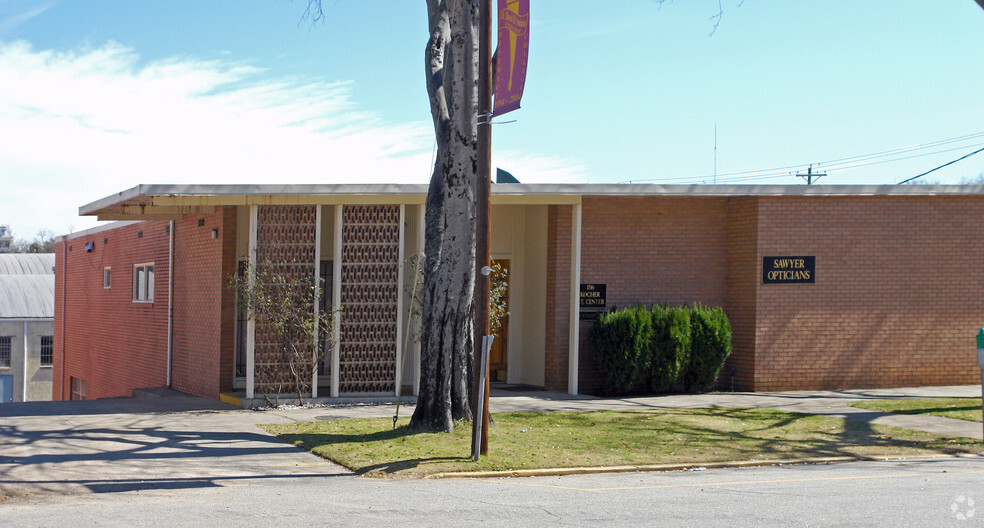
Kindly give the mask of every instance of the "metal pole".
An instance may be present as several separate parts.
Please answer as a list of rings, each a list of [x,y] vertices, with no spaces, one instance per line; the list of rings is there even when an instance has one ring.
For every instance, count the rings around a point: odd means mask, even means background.
[[[982,397],[982,412],[984,412],[984,328],[981,328],[977,336],[977,359],[978,365],[982,372],[981,375]],[[984,434],[984,429],[982,429],[982,434]]]
[[[477,138],[478,144],[476,206],[476,264],[474,301],[475,305],[474,339],[476,363],[483,358],[482,349],[483,338],[489,334],[489,276],[481,273],[482,268],[491,265],[490,236],[491,152],[491,113],[492,107],[491,90],[491,0],[480,0],[479,27],[479,89]],[[488,425],[489,419],[488,406],[489,382],[487,376],[483,383],[480,374],[482,368],[476,365],[474,378],[477,386],[481,382],[485,391],[475,390],[476,397],[481,391],[484,406],[475,401],[473,420],[482,422],[482,426],[476,426],[473,436],[473,451],[476,444],[480,444],[480,451],[484,456],[488,451]]]
[[[28,386],[28,365],[29,351],[28,328],[28,322],[26,319],[23,323],[23,362],[22,397],[21,402],[27,402]]]
[[[491,346],[494,336],[484,336],[481,343],[482,351],[480,358],[479,388],[478,401],[479,408],[475,415],[486,415],[488,398],[487,399],[486,381],[489,375],[488,364]],[[475,420],[475,426],[478,432],[474,436],[487,436],[487,432],[488,422],[484,422],[479,420]],[[480,453],[480,443],[473,443],[472,450],[473,460],[477,462],[480,458],[480,454],[488,454],[486,453]]]

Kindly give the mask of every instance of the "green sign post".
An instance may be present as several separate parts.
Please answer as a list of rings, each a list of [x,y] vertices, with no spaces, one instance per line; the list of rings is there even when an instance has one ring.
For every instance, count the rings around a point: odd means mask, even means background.
[[[977,336],[977,362],[982,371],[981,377],[982,383],[982,411],[984,411],[984,328],[981,328]]]

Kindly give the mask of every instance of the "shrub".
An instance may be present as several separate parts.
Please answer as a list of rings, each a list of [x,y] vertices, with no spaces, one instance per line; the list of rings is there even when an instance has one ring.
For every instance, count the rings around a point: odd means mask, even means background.
[[[677,386],[681,380],[681,375],[689,363],[689,355],[691,338],[690,315],[687,307],[673,307],[662,305],[657,305],[652,308],[653,338],[651,369],[649,380],[649,391],[654,392],[664,392]]]
[[[729,321],[723,310],[695,304],[691,307],[653,306],[651,310],[641,306],[602,313],[592,330],[589,338],[599,364],[602,376],[602,395],[622,395],[686,390],[691,391],[707,390],[713,386],[725,360],[731,354],[731,330]]]
[[[645,391],[650,368],[653,325],[649,310],[640,307],[607,312],[600,315],[598,323],[593,327],[590,338],[598,359],[603,378],[602,390],[605,395],[614,395],[637,394]]]
[[[692,346],[689,364],[683,380],[688,392],[703,391],[712,388],[725,361],[732,351],[730,323],[722,308],[712,308],[695,304],[691,311],[691,326]]]

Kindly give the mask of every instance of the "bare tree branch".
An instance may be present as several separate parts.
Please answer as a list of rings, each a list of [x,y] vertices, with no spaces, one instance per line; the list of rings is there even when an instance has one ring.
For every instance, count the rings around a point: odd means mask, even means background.
[[[322,0],[308,0],[308,4],[301,18],[301,21],[307,20],[311,21],[312,26],[318,22],[324,22],[325,16],[323,9]]]

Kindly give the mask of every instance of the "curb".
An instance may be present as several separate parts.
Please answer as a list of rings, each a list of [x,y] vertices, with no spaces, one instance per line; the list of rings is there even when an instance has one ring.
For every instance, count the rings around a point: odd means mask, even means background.
[[[984,458],[984,455],[972,454],[957,454],[953,455],[930,455],[914,457],[895,457],[891,456],[861,457],[847,456],[792,459],[780,459],[745,461],[733,461],[700,463],[618,466],[583,467],[471,472],[451,472],[428,475],[423,479],[464,478],[498,478],[576,475],[610,473],[641,472],[699,471],[706,469],[740,468],[785,465],[825,464],[846,462],[920,460],[954,458]]]

